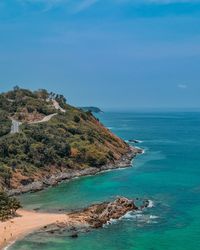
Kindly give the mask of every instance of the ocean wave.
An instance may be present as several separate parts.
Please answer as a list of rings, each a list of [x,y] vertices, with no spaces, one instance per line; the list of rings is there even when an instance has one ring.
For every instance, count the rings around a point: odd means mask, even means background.
[[[139,154],[145,154],[146,152],[146,150],[142,148],[135,146],[135,148],[141,150],[141,153]]]
[[[154,202],[152,200],[148,200],[149,203],[148,208],[150,208],[154,207]]]
[[[153,224],[158,223],[159,216],[150,214],[145,214],[141,211],[136,211],[138,212],[129,212],[125,214],[125,215],[120,218],[120,220],[126,220],[130,221],[130,220],[136,223],[137,224],[141,225],[144,224]]]
[[[10,242],[7,246],[2,249],[4,250],[9,250],[10,247],[14,244],[15,244],[16,241],[11,241],[13,242]]]
[[[129,219],[127,220],[140,218],[144,215],[142,215],[142,211],[134,211],[136,212],[131,211],[129,212],[128,212],[123,216],[119,219]]]
[[[133,144],[140,144],[144,142],[145,141],[140,140],[136,140],[132,141],[128,140],[124,140],[127,142]]]
[[[159,217],[155,215],[150,215],[150,219],[158,219]]]
[[[111,130],[115,128],[113,127],[107,127],[107,129]]]
[[[110,220],[106,222],[107,223],[102,226],[105,227],[106,227],[110,225],[115,224],[120,220],[120,218],[118,219],[110,219]]]
[[[144,209],[145,210],[131,211],[127,212],[126,214],[122,216],[118,219],[112,219],[107,222],[103,227],[106,227],[110,225],[115,224],[122,220],[127,221],[132,221],[136,223],[138,225],[149,224],[153,224],[158,223],[159,216],[152,214],[148,213],[148,210]],[[152,200],[148,200],[149,204],[147,208],[152,208],[156,206]]]
[[[137,140],[137,143],[143,143],[145,141],[139,140]]]

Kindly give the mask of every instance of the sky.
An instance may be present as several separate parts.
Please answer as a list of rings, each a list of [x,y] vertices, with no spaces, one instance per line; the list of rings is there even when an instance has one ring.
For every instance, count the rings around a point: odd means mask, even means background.
[[[76,106],[85,106],[90,105],[100,107],[104,109],[109,108],[122,109],[147,108],[200,108],[200,0],[0,0],[0,91],[6,91],[17,85],[24,88],[34,89],[43,88],[63,94],[67,97],[68,102]]]

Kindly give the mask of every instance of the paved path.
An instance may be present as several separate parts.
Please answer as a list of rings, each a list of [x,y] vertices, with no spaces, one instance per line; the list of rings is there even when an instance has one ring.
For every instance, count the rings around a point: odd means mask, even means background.
[[[11,118],[12,122],[11,130],[11,134],[19,133],[19,127],[22,123],[15,120],[16,119]],[[40,123],[47,122],[53,117],[58,114],[56,113],[53,114],[45,116],[42,120],[39,121],[29,122],[29,124],[35,124]],[[53,100],[53,105],[55,108],[55,109],[59,110],[64,113],[65,112],[67,111],[65,110],[64,109],[60,107],[59,103],[55,100]]]
[[[59,104],[56,100],[52,100],[53,102],[53,106],[54,104],[55,109],[59,110],[64,113],[67,111],[65,110],[62,108],[61,108]]]
[[[29,122],[29,124],[35,124],[40,123],[47,122],[53,117],[58,114],[56,113],[49,115],[44,117],[43,119],[39,121]]]
[[[11,133],[11,134],[18,133],[19,133],[19,127],[21,124],[21,123],[13,119],[12,120]]]
[[[17,121],[16,120],[12,118],[11,121],[12,119],[11,132],[9,133],[13,134],[21,132],[20,131],[20,129],[19,128],[22,123]],[[40,123],[47,122],[53,117],[58,114],[56,113],[49,115],[44,117],[42,120],[33,122],[29,122],[29,124],[35,124]]]

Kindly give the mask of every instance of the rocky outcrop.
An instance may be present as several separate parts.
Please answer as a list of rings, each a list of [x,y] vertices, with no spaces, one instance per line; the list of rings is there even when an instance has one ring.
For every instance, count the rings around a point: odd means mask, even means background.
[[[92,229],[99,228],[106,224],[113,219],[118,219],[125,215],[127,212],[141,210],[149,206],[149,202],[146,200],[144,200],[143,205],[139,207],[135,205],[134,201],[124,197],[119,197],[112,202],[105,202],[98,204],[93,205],[81,211],[75,212],[68,214],[69,220],[67,224],[65,222],[53,224],[42,229],[41,232],[44,232],[52,234],[60,233],[68,231],[70,237],[74,238],[78,237],[79,232],[86,232]]]
[[[130,211],[136,210],[140,209],[135,205],[133,200],[130,200],[124,197],[118,197],[114,202],[104,203],[97,205],[95,205],[87,209],[83,212],[83,214],[85,213],[88,217],[86,220],[91,227],[93,228],[97,228],[101,227],[105,224],[112,219],[118,219]]]

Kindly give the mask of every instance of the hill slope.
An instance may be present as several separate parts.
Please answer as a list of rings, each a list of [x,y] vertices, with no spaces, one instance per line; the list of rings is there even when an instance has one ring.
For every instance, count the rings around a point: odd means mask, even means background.
[[[40,90],[33,92],[23,89],[15,88],[14,90],[0,95],[0,114],[3,118],[1,124],[3,129],[1,133],[0,142],[0,185],[9,189],[15,189],[29,185],[38,181],[47,182],[53,175],[63,173],[70,173],[74,171],[81,171],[87,169],[100,169],[104,166],[109,165],[116,165],[125,155],[130,155],[131,149],[125,142],[113,134],[106,128],[90,113],[73,107],[67,104],[65,98],[61,95],[56,95],[45,90]],[[22,122],[18,133],[10,134],[11,119],[12,119]]]

